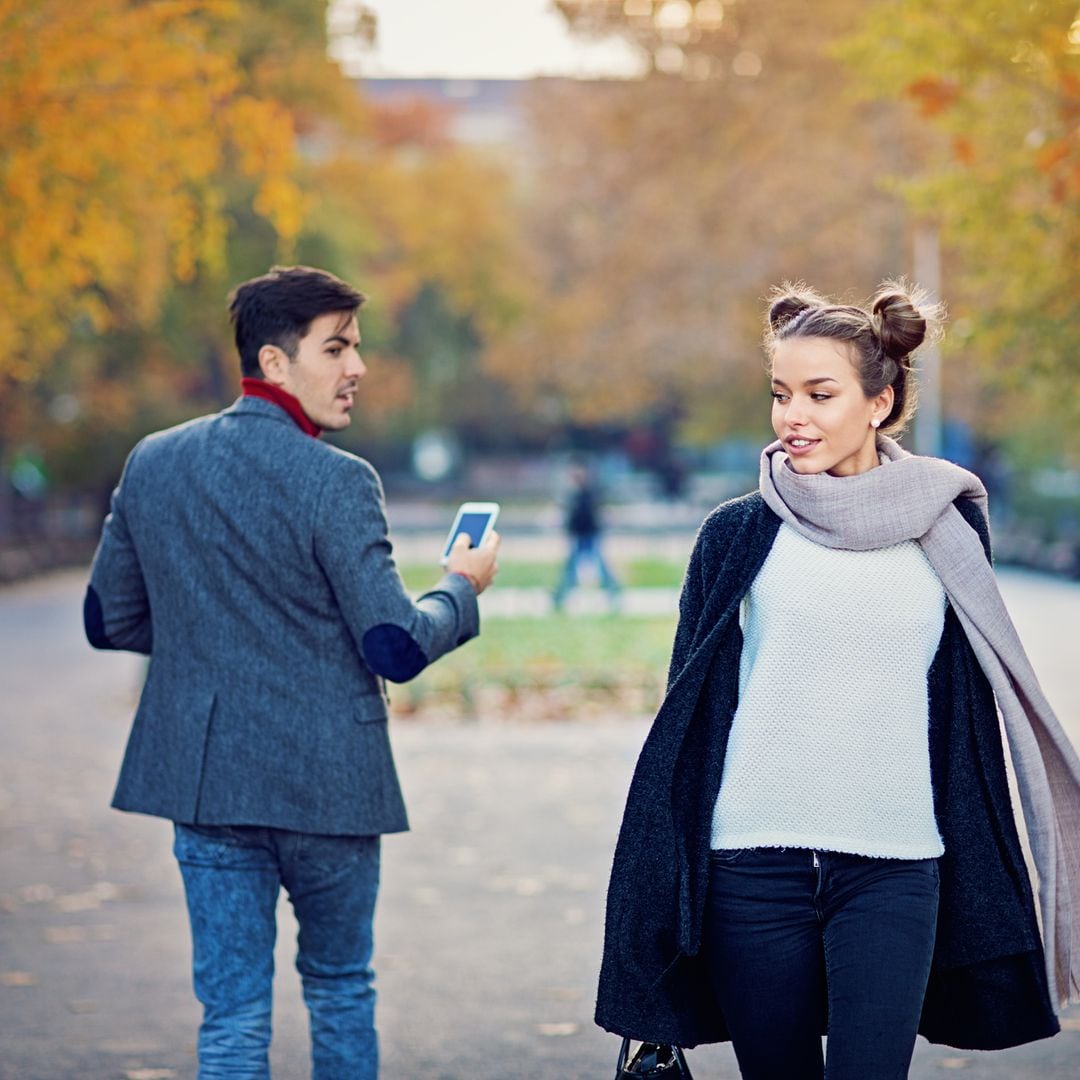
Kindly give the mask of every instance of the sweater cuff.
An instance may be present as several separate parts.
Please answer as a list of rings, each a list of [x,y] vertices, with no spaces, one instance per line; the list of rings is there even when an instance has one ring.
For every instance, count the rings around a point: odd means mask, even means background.
[[[463,571],[454,571],[452,573],[465,579],[470,585],[475,593],[479,596],[480,589],[478,580],[471,575]]]
[[[458,618],[457,634],[455,640],[455,645],[460,645],[479,634],[479,610],[477,593],[466,576],[456,572],[444,574],[435,587],[426,595],[441,594],[449,597],[457,612]]]

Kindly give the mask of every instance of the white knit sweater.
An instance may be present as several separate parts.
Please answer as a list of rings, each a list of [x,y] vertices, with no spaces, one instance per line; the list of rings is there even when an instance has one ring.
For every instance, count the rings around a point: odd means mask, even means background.
[[[938,577],[915,541],[863,552],[828,549],[782,524],[771,551],[745,599],[741,617],[744,635],[739,677],[740,698],[731,731],[713,822],[712,847],[791,846],[906,859],[936,857],[944,850],[933,812],[929,759],[927,675],[943,631],[945,595]]]

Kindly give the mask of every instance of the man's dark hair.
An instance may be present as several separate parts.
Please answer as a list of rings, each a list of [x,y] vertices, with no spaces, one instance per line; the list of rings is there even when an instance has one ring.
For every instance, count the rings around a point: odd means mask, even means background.
[[[235,340],[244,376],[263,378],[258,357],[262,345],[277,345],[291,360],[296,357],[299,342],[308,332],[313,321],[321,315],[332,313],[355,313],[367,299],[364,295],[329,272],[304,266],[281,267],[276,265],[266,274],[240,284],[229,294],[229,313],[235,328]]]

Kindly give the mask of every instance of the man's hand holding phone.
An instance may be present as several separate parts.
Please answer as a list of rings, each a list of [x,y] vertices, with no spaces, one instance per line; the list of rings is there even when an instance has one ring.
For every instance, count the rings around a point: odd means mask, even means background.
[[[498,570],[496,558],[500,540],[499,534],[492,529],[480,547],[475,548],[471,546],[471,540],[468,534],[460,533],[452,544],[446,565],[447,572],[463,574],[470,580],[478,595],[491,585]]]
[[[497,571],[496,554],[500,540],[493,527],[500,509],[498,503],[486,502],[466,502],[459,507],[444,546],[441,562],[449,572],[462,574],[470,580],[478,595],[490,585]]]

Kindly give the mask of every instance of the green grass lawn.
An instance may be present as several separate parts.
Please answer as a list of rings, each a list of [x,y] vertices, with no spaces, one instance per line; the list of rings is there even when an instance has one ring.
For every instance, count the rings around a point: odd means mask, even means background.
[[[390,688],[392,702],[408,713],[442,701],[453,711],[475,712],[476,701],[485,696],[512,697],[515,702],[528,697],[558,696],[564,714],[573,711],[574,702],[607,702],[614,706],[629,699],[649,705],[658,700],[664,683],[675,625],[675,616],[559,615],[543,618],[503,618],[486,620],[481,636],[440,660],[409,684]]]
[[[685,565],[654,558],[641,558],[621,563],[617,560],[612,560],[612,569],[623,587],[680,587]],[[562,561],[532,562],[501,561],[496,586],[506,587],[554,589],[562,571]],[[399,567],[407,587],[416,592],[431,588],[439,574],[428,564],[406,564]]]

